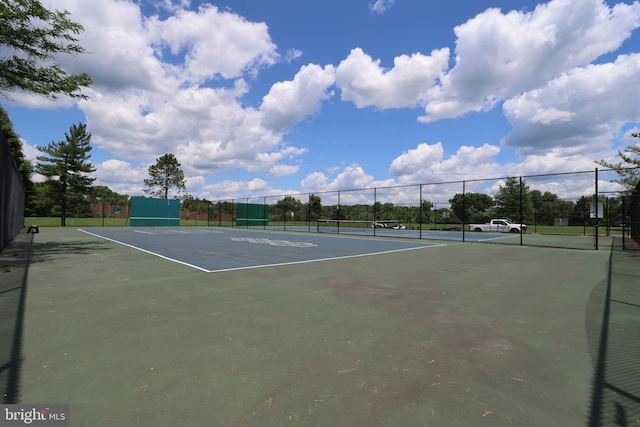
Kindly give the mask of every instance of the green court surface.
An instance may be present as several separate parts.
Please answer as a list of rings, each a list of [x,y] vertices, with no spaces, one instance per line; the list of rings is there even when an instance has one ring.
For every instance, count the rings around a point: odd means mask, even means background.
[[[592,251],[453,242],[427,249],[215,273],[205,272],[69,228],[40,228],[40,234],[21,234],[0,256],[0,289],[1,382],[7,403],[70,403],[72,426],[533,426],[639,425],[640,419],[640,371],[637,361],[640,326],[640,252],[620,250],[618,243]]]

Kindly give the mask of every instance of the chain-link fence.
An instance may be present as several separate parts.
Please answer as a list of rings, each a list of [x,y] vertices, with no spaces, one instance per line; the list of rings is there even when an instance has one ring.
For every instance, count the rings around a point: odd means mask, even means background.
[[[0,251],[9,244],[24,226],[25,190],[19,171],[11,154],[9,146],[3,134],[0,132]]]
[[[213,225],[236,226],[233,206],[237,203],[265,204],[269,206],[269,219],[256,228],[278,230],[302,231],[402,238],[411,238],[585,249],[595,249],[610,242],[612,236],[629,236],[633,224],[630,220],[631,201],[627,190],[614,181],[619,177],[614,170],[595,170],[589,171],[460,181],[387,187],[370,188],[258,197],[212,202],[211,206],[219,212]],[[494,219],[506,219],[512,223],[506,228],[492,229],[488,226]],[[484,233],[473,230],[489,231]]]
[[[638,220],[632,220],[632,211],[638,219],[638,196],[634,200],[629,191],[615,182],[619,177],[615,170],[594,170],[590,171],[483,179],[385,187],[259,196],[213,201],[192,199],[182,203],[181,225],[212,226],[345,234],[388,237],[555,247],[582,249],[595,249],[610,242],[611,236],[630,236],[632,229],[638,234]],[[129,201],[91,194],[68,194],[67,225],[128,226]],[[60,216],[60,194],[44,192],[35,197],[41,203],[32,210],[39,216],[54,220]],[[490,224],[497,219],[510,221],[510,225],[493,228]]]

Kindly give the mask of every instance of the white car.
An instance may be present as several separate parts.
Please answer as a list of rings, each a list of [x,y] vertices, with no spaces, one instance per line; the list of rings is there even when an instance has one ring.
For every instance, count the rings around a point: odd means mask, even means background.
[[[398,230],[402,230],[406,229],[406,226],[402,224],[397,224],[393,226],[393,229]]]

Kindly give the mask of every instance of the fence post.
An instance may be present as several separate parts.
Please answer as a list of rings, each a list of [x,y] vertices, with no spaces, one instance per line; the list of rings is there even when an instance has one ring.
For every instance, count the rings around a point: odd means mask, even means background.
[[[466,214],[466,181],[462,181],[463,187],[462,193],[463,197],[463,201],[462,206],[463,204],[462,221],[462,241],[465,242],[465,234]]]
[[[520,244],[522,247],[523,243],[523,234],[522,230],[523,218],[523,183],[522,176],[520,176],[519,179],[519,197],[520,201],[519,212],[520,234]]]
[[[599,222],[598,211],[599,211],[598,207],[599,203],[598,190],[598,168],[595,168],[595,250],[598,250],[599,238]]]
[[[336,217],[337,223],[337,227],[338,235],[340,232],[340,191],[338,191],[337,210],[337,219]]]
[[[377,188],[374,188],[374,196],[373,215],[373,233],[374,237],[376,236],[376,232],[377,214],[377,203],[376,205],[377,199]]]
[[[311,225],[311,216],[310,218],[311,210],[311,193],[308,194],[307,213],[306,217],[308,228],[308,232],[312,231],[311,230],[310,223]]]
[[[626,240],[625,235],[626,233],[627,235],[627,216],[626,201],[627,197],[623,195],[622,198],[622,250],[626,249],[624,241]]]
[[[423,201],[422,184],[420,184],[420,188],[419,192],[420,194],[419,207],[419,238],[422,239],[422,222],[423,224],[422,217]]]

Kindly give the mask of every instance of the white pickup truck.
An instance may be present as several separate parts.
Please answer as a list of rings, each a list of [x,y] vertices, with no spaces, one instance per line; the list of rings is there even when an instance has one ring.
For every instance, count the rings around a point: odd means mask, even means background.
[[[489,232],[499,232],[522,233],[527,233],[527,226],[524,224],[519,224],[513,223],[506,219],[493,219],[487,224],[469,224],[469,231],[482,232],[482,231]]]

